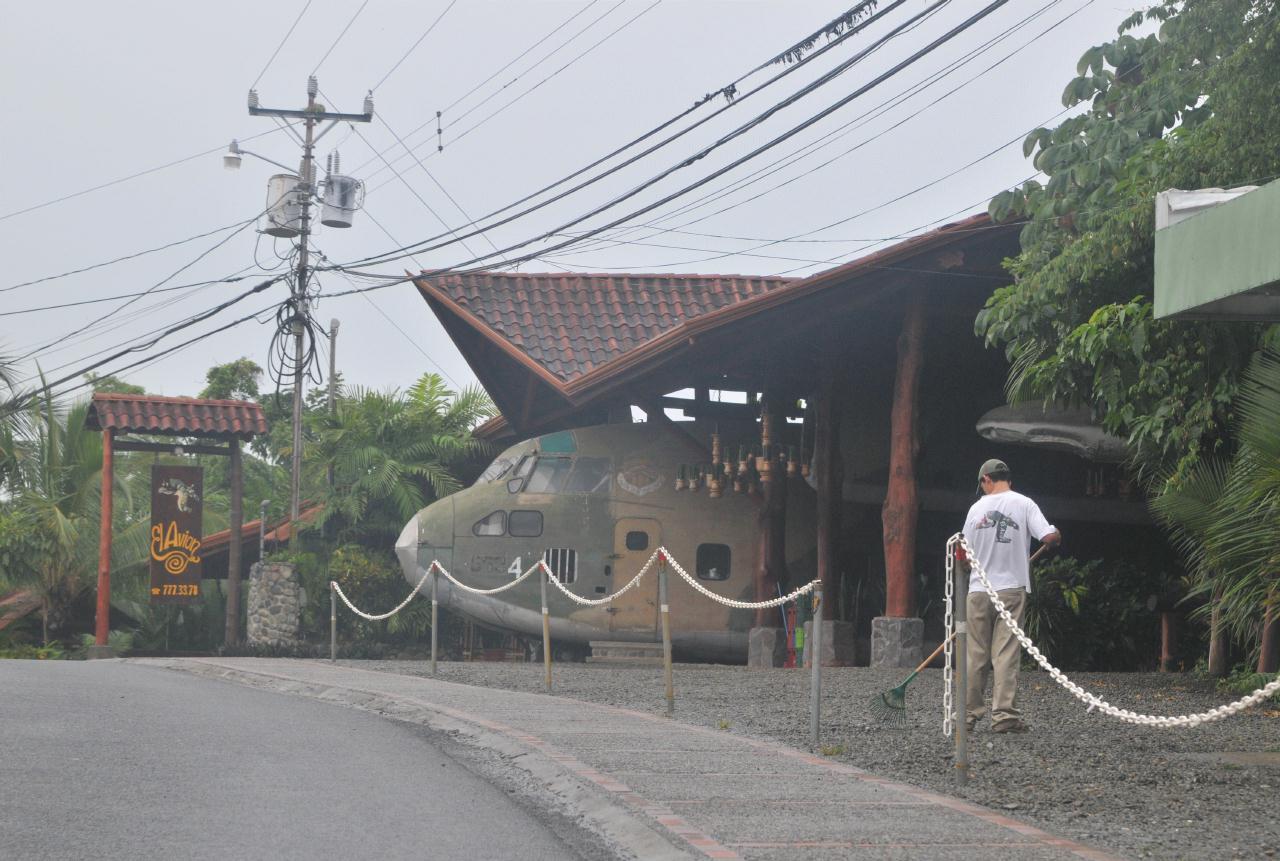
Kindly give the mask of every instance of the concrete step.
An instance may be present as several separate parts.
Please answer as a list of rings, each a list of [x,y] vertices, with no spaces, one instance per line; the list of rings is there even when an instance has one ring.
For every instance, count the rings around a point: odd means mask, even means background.
[[[587,663],[600,663],[636,665],[661,664],[663,659],[662,643],[611,641],[590,641],[591,655],[586,658]]]

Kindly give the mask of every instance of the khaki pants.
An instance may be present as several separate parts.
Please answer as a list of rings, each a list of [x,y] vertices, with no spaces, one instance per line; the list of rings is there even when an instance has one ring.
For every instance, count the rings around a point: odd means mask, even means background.
[[[985,589],[967,594],[967,714],[970,721],[977,721],[985,712],[984,695],[989,675],[993,675],[991,715],[993,724],[1011,718],[1021,718],[1022,713],[1017,706],[1017,684],[1020,661],[1020,644],[998,613]],[[1021,626],[1027,593],[1020,587],[996,592],[1015,620]]]

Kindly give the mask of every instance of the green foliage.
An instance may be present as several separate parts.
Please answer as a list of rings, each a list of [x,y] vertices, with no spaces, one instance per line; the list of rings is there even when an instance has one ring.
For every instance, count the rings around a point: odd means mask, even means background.
[[[1033,588],[1025,606],[1025,631],[1054,664],[1065,670],[1112,671],[1150,670],[1159,657],[1159,614],[1148,608],[1149,597],[1163,593],[1163,574],[1148,572],[1129,563],[1102,560],[1080,561],[1070,557],[1057,557],[1037,563],[1032,570]]]
[[[140,386],[128,383],[111,374],[100,376],[91,372],[83,377],[94,393],[103,393],[133,395],[140,395],[145,394],[145,389]]]
[[[406,392],[356,389],[338,401],[336,415],[324,417],[306,458],[313,486],[322,486],[323,511],[313,527],[336,535],[339,543],[357,541],[368,546],[390,546],[404,525],[423,506],[460,488],[453,471],[470,457],[485,453],[485,445],[471,436],[472,427],[493,414],[493,406],[481,389],[469,388],[454,394],[438,375],[426,374]],[[333,488],[327,487],[327,476],[332,470]]]
[[[1237,448],[1230,458],[1204,459],[1186,472],[1167,475],[1160,495],[1152,501],[1153,512],[1169,527],[1193,577],[1192,594],[1208,599],[1200,612],[1208,613],[1215,605],[1235,639],[1246,646],[1258,641],[1260,620],[1266,607],[1280,601],[1280,473],[1280,336],[1274,336],[1277,343],[1256,356],[1244,374],[1238,401]]]
[[[1254,668],[1246,665],[1241,665],[1234,668],[1230,674],[1225,678],[1218,680],[1217,687],[1220,692],[1237,697],[1248,695],[1272,682],[1277,678],[1277,674],[1258,673]],[[1280,703],[1280,690],[1267,699],[1271,702]]]
[[[107,645],[116,656],[123,656],[134,649],[134,631],[112,630],[108,634]],[[80,636],[79,648],[75,651],[78,657],[83,657],[90,647],[96,644],[96,638],[94,634],[85,633]]]
[[[245,356],[232,362],[213,366],[206,373],[206,386],[197,397],[210,399],[258,401],[260,395],[258,381],[263,372],[259,365]]]
[[[1011,400],[1041,398],[1090,406],[1109,431],[1128,437],[1146,469],[1188,469],[1202,454],[1222,450],[1240,374],[1258,340],[1260,328],[1254,325],[1153,321],[1154,194],[1166,188],[1231,187],[1280,175],[1280,101],[1258,96],[1280,89],[1280,14],[1273,0],[1167,0],[1145,13],[1127,17],[1116,40],[1086,50],[1062,97],[1065,106],[1088,102],[1088,109],[1052,129],[1037,129],[1026,138],[1024,150],[1048,177],[999,194],[989,206],[993,219],[1024,219],[1021,255],[1007,263],[1016,283],[995,292],[976,321],[976,330],[989,344],[1003,346],[1012,365],[1008,386]],[[1128,34],[1145,19],[1160,23],[1159,33],[1138,38]]]
[[[0,648],[0,659],[41,660],[58,660],[67,659],[68,655],[57,642],[42,646],[27,644],[19,644]]]
[[[387,551],[371,551],[359,545],[346,545],[335,549],[329,561],[328,572],[330,579],[337,582],[351,602],[365,612],[374,615],[385,613],[401,603],[410,589],[393,554]],[[397,614],[382,622],[369,622],[344,611],[347,630],[358,640],[380,639],[388,636],[398,639],[417,639],[430,631],[430,612],[429,601],[415,599]]]

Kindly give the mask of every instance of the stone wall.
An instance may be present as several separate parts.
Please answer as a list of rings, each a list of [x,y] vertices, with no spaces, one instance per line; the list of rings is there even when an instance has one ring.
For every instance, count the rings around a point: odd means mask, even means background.
[[[251,567],[247,608],[247,640],[250,645],[291,645],[299,642],[302,609],[304,597],[299,575],[289,563],[256,563]]]

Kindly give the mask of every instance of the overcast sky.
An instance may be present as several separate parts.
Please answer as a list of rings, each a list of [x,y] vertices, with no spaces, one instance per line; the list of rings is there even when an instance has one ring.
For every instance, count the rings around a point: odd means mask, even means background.
[[[21,365],[28,375],[40,364],[52,379],[240,293],[277,267],[290,242],[226,228],[255,217],[265,206],[267,181],[279,168],[246,156],[239,172],[224,171],[221,155],[230,140],[280,163],[297,164],[301,147],[270,119],[248,117],[245,94],[255,84],[263,107],[302,108],[313,71],[328,109],[358,113],[367,90],[374,89],[375,122],[334,128],[317,146],[321,173],[328,152],[339,149],[344,172],[367,182],[366,207],[350,230],[319,228],[312,244],[332,262],[359,260],[464,225],[582,167],[750,71],[852,5],[852,0],[602,0],[358,2],[220,0],[216,3],[131,2],[9,3],[0,33],[0,256],[5,262],[0,290],[176,242],[174,248],[0,293],[0,313],[240,276],[246,280],[172,290],[138,298],[0,317],[0,353],[19,355],[45,347]],[[1117,0],[1014,0],[936,51],[779,146],[612,235],[619,241],[563,250],[520,266],[522,271],[808,274],[870,252],[877,244],[983,208],[988,197],[1034,173],[1020,151],[1023,134],[1061,112],[1060,94],[1086,48],[1109,38],[1132,9]],[[909,0],[878,23],[754,96],[740,97],[785,67],[772,65],[738,83],[739,100],[716,119],[616,175],[520,220],[445,249],[366,269],[389,274],[455,264],[542,235],[640,185],[868,47],[930,3]],[[337,363],[348,381],[380,388],[402,387],[430,369],[463,386],[475,379],[411,284],[325,301],[353,284],[333,272],[319,275],[319,321],[341,320]],[[573,231],[597,227],[704,177],[849,95],[981,9],[979,0],[955,0],[765,123]],[[265,366],[272,326],[249,322],[124,376],[157,394],[195,395],[209,366],[247,356]],[[172,346],[287,296],[282,283],[152,347]],[[716,98],[673,128],[685,126],[725,105]],[[442,111],[444,150],[437,153],[435,111]],[[113,316],[78,335],[78,330],[117,308]],[[551,36],[503,71],[499,70],[554,30]],[[109,372],[146,351],[100,368]]]

